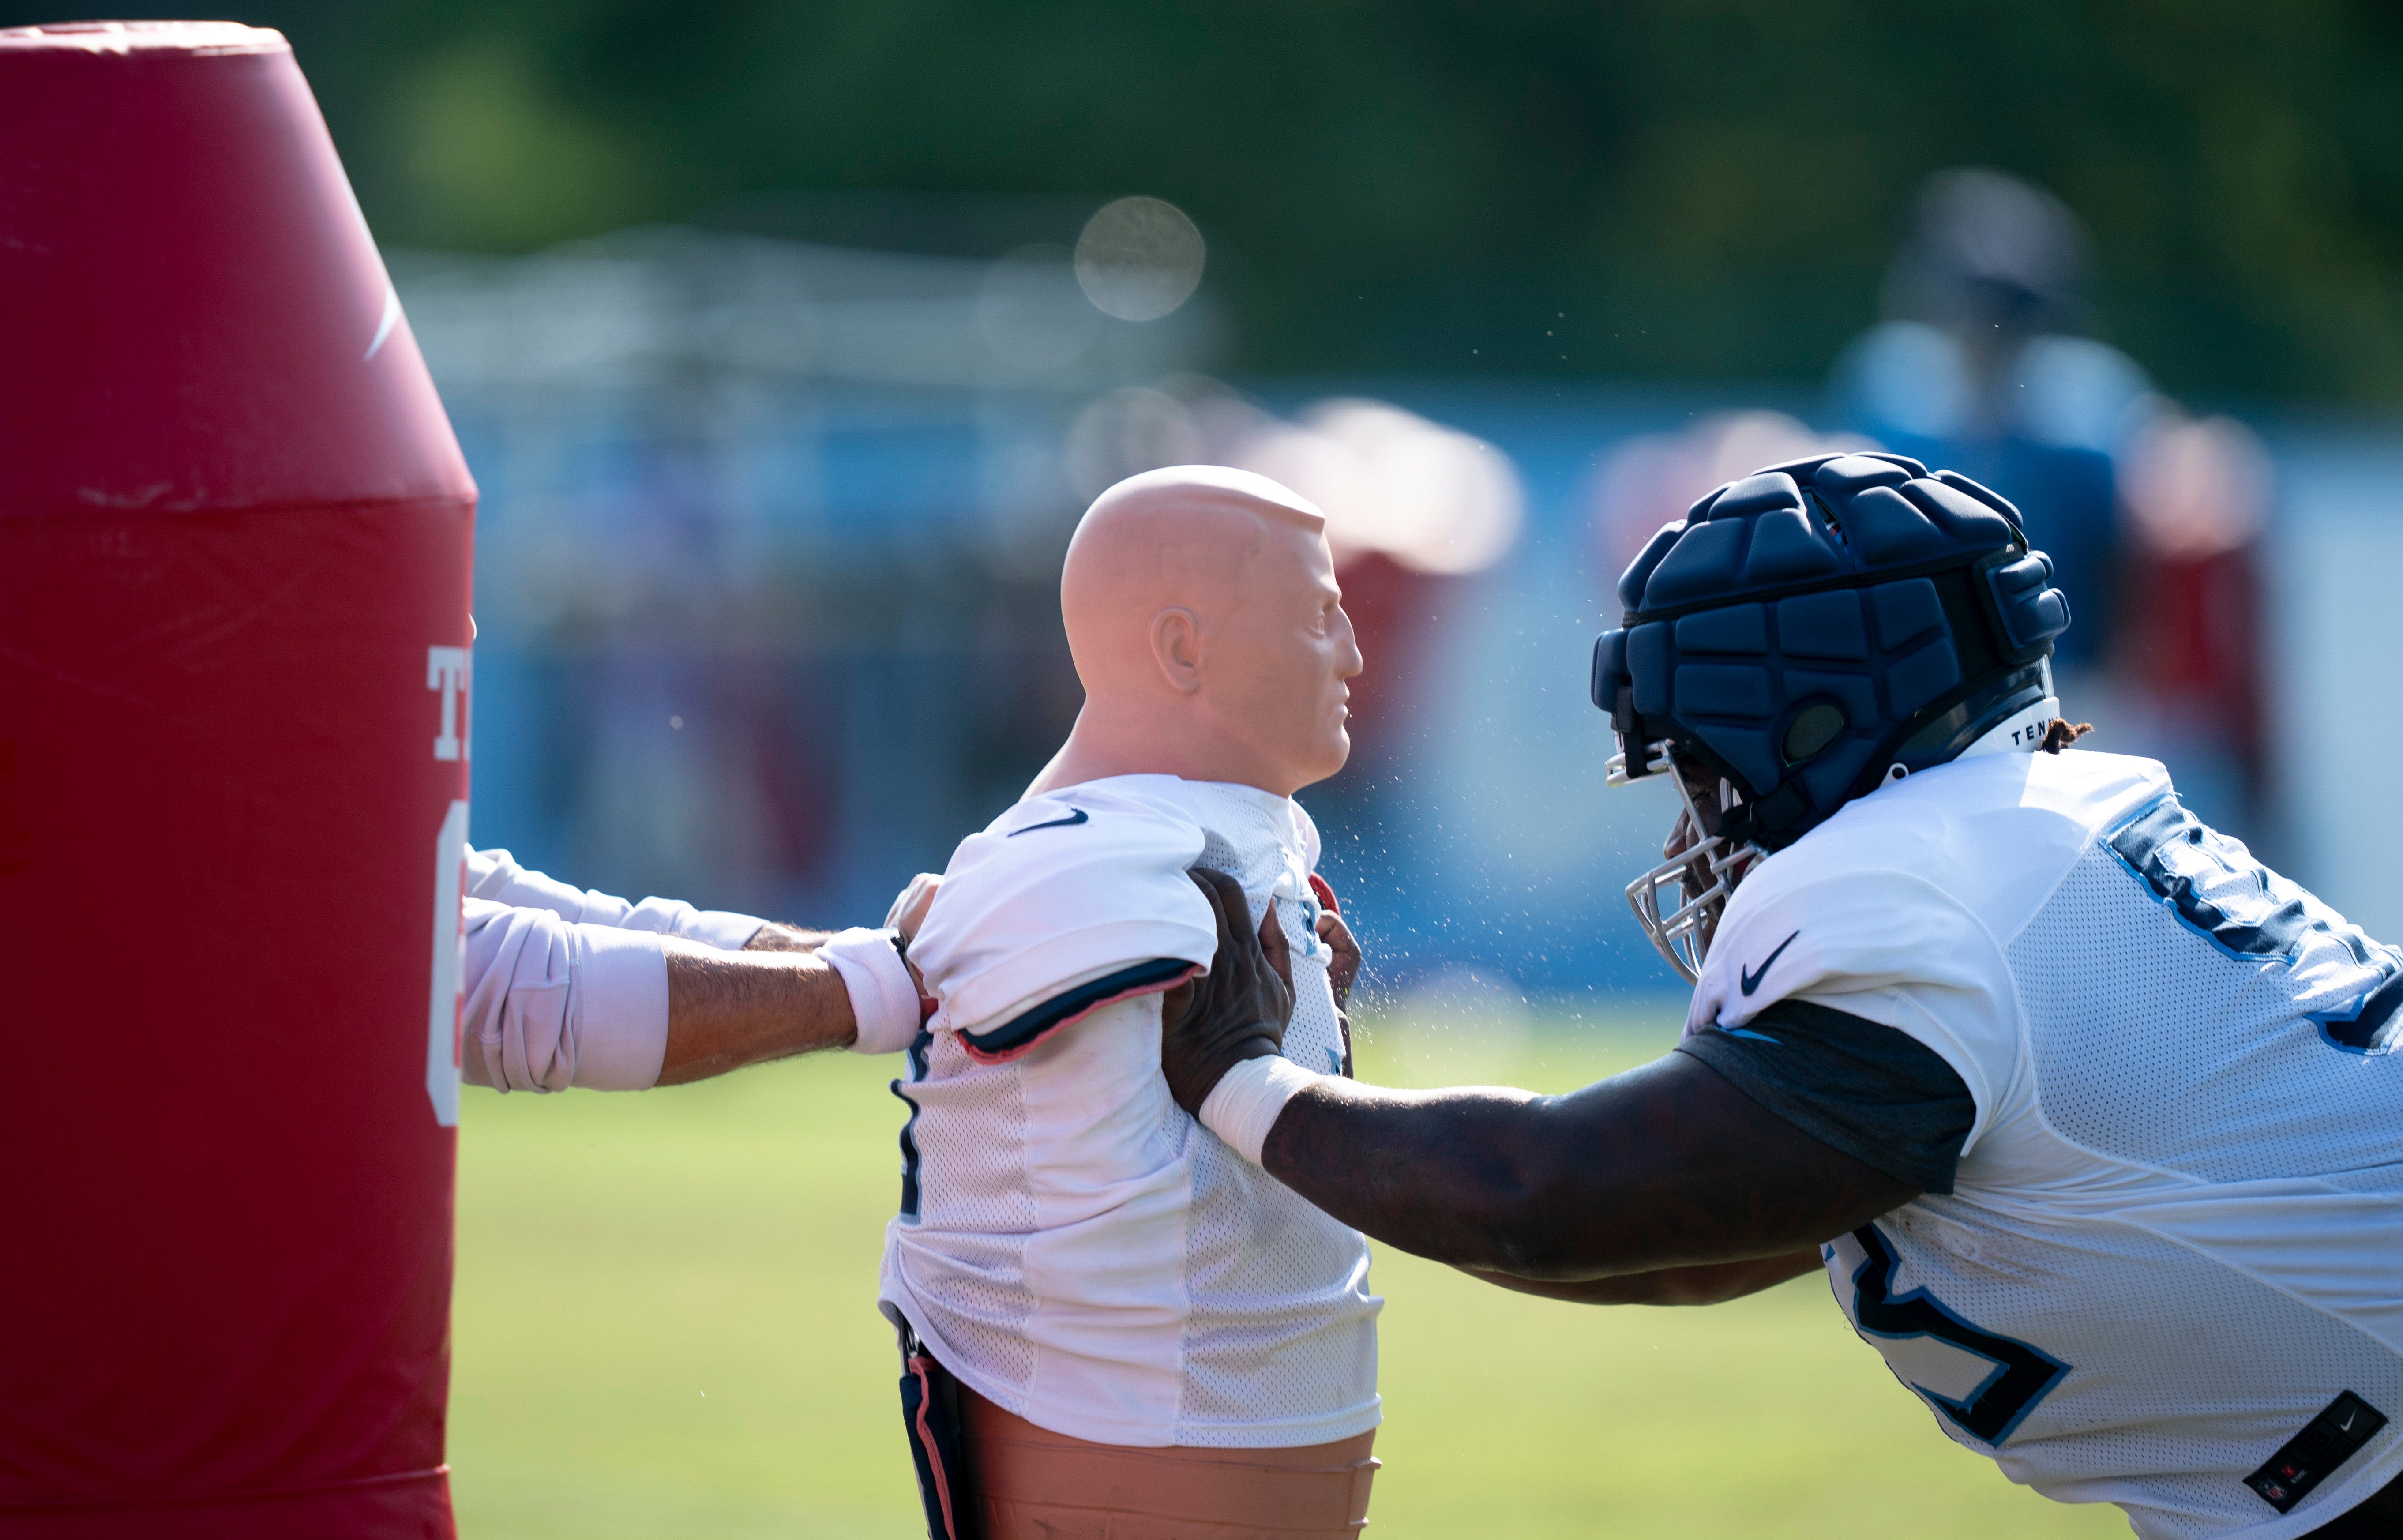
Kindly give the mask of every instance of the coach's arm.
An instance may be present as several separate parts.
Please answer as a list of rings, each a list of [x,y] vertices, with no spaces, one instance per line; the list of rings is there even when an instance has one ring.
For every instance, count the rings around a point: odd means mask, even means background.
[[[1766,1286],[1816,1266],[1818,1245],[1910,1200],[1917,1189],[1798,1130],[1690,1056],[1674,1054],[1563,1096],[1488,1088],[1406,1093],[1321,1075],[1284,1102],[1257,1145],[1263,1168],[1332,1215],[1388,1243],[1529,1292],[1590,1302],[1710,1303]],[[1277,1051],[1291,996],[1279,974],[1281,934],[1252,936],[1240,889],[1197,871],[1222,920],[1219,955],[1178,1020],[1163,1028],[1163,1070],[1179,1103],[1198,1116],[1229,1069]],[[1229,1103],[1211,1108],[1213,1127],[1241,1120],[1243,1109]]]
[[[840,1046],[886,1052],[906,1045],[920,1024],[917,986],[888,929],[826,935],[652,898],[639,904],[568,886],[518,867],[506,852],[470,852],[461,914],[462,1078],[505,1090],[638,1089],[706,1078],[757,1062]],[[915,912],[896,905],[903,927],[914,923]]]

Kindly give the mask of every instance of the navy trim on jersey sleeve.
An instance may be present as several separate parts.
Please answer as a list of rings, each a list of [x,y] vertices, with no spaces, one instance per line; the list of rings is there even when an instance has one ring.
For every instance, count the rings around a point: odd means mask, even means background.
[[[959,1034],[964,1045],[977,1057],[989,1061],[1011,1056],[1032,1047],[1048,1033],[1107,1003],[1173,987],[1196,970],[1195,964],[1183,959],[1162,958],[1137,964],[1076,987],[988,1032]]]
[[[1770,1006],[1740,1028],[1713,1028],[1686,1036],[1676,1049],[1701,1061],[1763,1106],[1813,1137],[1925,1193],[1951,1194],[1963,1145],[1976,1117],[1974,1099],[1957,1073],[1934,1051],[1900,1031],[1808,1002],[1787,999]]]
[[[897,1076],[889,1083],[889,1089],[909,1107],[909,1116],[899,1134],[899,1145],[903,1159],[901,1197],[898,1212],[905,1223],[916,1224],[920,1217],[922,1192],[921,1178],[922,1158],[915,1135],[915,1125],[922,1111],[921,1103],[903,1089],[905,1083],[915,1084],[927,1079],[932,1034],[922,1026],[905,1053],[910,1073],[907,1082]]]

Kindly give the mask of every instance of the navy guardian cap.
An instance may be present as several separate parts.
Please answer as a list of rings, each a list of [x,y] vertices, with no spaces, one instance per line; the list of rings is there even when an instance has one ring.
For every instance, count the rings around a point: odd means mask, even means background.
[[[2047,556],[2029,548],[2017,508],[1977,482],[1899,455],[1845,452],[1777,465],[1715,490],[1655,535],[1618,585],[1624,624],[1596,640],[1590,692],[1620,739],[1611,784],[1674,770],[1688,811],[1664,865],[1629,889],[1640,918],[1679,971],[1697,975],[1716,911],[1752,860],[1787,845],[1883,781],[1952,759],[2002,728],[2024,728],[2033,747],[2055,713],[2048,659],[2070,616]],[[1660,911],[1661,889],[1674,878],[1684,891],[1675,912]]]

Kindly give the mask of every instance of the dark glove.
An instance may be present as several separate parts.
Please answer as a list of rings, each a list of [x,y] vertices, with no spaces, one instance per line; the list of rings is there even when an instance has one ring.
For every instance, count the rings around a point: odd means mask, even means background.
[[[1248,901],[1239,882],[1224,873],[1198,867],[1188,873],[1215,910],[1218,931],[1217,947],[1209,972],[1163,997],[1161,1068],[1178,1105],[1197,1117],[1202,1103],[1228,1070],[1243,1061],[1280,1053],[1293,1002],[1288,948],[1272,902],[1256,933],[1249,923]]]

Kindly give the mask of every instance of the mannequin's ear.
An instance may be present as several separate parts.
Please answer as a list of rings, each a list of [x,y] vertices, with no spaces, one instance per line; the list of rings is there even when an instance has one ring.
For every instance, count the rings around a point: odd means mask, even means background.
[[[1167,682],[1179,693],[1192,694],[1201,690],[1201,629],[1195,613],[1179,605],[1160,609],[1152,619],[1149,638],[1154,658]]]

